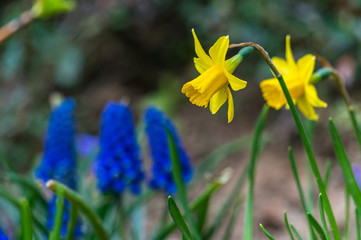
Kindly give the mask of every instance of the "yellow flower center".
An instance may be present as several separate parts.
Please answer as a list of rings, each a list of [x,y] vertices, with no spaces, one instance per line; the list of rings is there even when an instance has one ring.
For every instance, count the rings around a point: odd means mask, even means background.
[[[301,81],[298,79],[291,79],[287,81],[287,79],[285,82],[292,98],[292,99],[296,99],[304,95],[305,87],[303,81]]]
[[[228,84],[228,80],[222,69],[216,65],[215,64],[195,79],[187,83],[183,86],[182,91],[186,96],[190,98],[190,101],[194,104],[198,106],[202,106],[207,107],[211,97],[222,88]]]

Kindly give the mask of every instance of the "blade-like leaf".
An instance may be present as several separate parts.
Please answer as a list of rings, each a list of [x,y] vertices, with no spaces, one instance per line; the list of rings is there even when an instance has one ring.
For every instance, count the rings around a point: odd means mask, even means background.
[[[32,226],[32,216],[28,201],[25,199],[21,199],[20,201],[21,219],[21,239],[24,240],[32,240],[32,231],[33,233]]]
[[[360,214],[357,208],[355,208],[355,215],[356,231],[356,238],[357,240],[361,240],[361,236],[360,223]]]
[[[293,224],[290,224],[290,226],[292,230],[295,234],[298,240],[303,240],[300,234]]]
[[[321,192],[319,195],[319,209],[321,221],[325,235],[327,240],[331,240],[331,237],[329,233],[327,224],[325,216],[323,201],[322,194]]]
[[[193,220],[187,199],[187,193],[182,178],[182,174],[181,165],[180,165],[178,152],[175,143],[174,138],[171,133],[169,129],[166,127],[169,145],[169,149],[171,153],[172,171],[172,175],[176,184],[177,188],[177,193],[185,213],[185,216],[189,224],[195,239],[200,240],[200,235]]]
[[[326,240],[326,237],[324,232],[322,228],[315,218],[313,217],[311,213],[308,213],[307,215],[310,220],[311,223],[313,228],[315,229],[319,236],[322,240]]]
[[[267,236],[269,240],[275,240],[275,238],[264,228],[262,224],[260,224],[260,226],[265,235]]]
[[[192,235],[184,219],[177,206],[175,202],[171,196],[169,196],[168,199],[168,208],[171,216],[173,220],[178,227],[182,233],[183,236],[187,238],[185,239],[191,240],[193,239]]]
[[[294,237],[289,224],[286,211],[284,211],[284,219],[287,230],[290,236],[291,240],[294,240]]]
[[[59,240],[60,238],[60,234],[62,225],[64,206],[64,200],[63,193],[60,189],[57,194],[56,208],[56,212],[54,218],[54,223],[53,230],[51,234],[52,237],[51,240]]]
[[[341,168],[343,175],[347,188],[351,195],[357,208],[361,210],[361,192],[354,175],[352,169],[350,162],[346,154],[338,133],[332,119],[330,117],[329,122],[330,130],[333,142],[335,152]]]
[[[224,234],[223,240],[226,240],[231,239],[234,227],[240,211],[240,207],[243,199],[242,198],[240,195],[236,203],[233,211],[229,222],[226,228],[225,235]]]
[[[82,214],[88,219],[92,226],[98,238],[103,240],[107,240],[109,239],[107,231],[104,228],[99,217],[93,210],[86,202],[86,201],[81,198],[80,195],[63,184],[60,183],[54,180],[49,180],[46,184],[47,188],[49,189],[56,194],[57,194],[60,188],[63,193],[64,193],[64,197],[77,207]]]

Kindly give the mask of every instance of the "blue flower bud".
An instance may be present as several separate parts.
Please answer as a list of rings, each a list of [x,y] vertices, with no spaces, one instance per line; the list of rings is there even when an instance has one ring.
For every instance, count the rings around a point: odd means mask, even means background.
[[[133,117],[130,109],[126,104],[110,102],[105,108],[102,115],[102,119],[100,137],[100,151],[97,159],[96,174],[98,181],[98,187],[103,193],[116,194],[121,194],[127,187],[135,194],[139,194],[141,190],[141,183],[144,178],[144,174],[142,170],[142,162],[140,158],[140,154],[135,132],[134,128]]]
[[[171,121],[160,111],[153,107],[149,107],[145,113],[145,126],[152,157],[153,161],[152,171],[153,175],[149,185],[154,189],[162,189],[170,194],[176,193],[176,186],[172,174],[172,170],[169,145],[166,128],[168,128],[175,141],[181,167],[183,181],[188,182],[191,180],[193,171],[190,159],[186,153],[181,141],[175,128]]]

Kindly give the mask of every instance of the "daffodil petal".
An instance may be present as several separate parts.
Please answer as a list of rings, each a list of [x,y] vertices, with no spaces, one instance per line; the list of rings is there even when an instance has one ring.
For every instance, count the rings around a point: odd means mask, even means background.
[[[287,63],[284,59],[277,57],[272,57],[272,61],[276,67],[279,72],[283,75],[287,75],[289,72],[289,68]]]
[[[211,58],[206,54],[201,45],[198,39],[194,30],[195,29],[192,29],[192,33],[194,38],[195,50],[196,54],[199,58],[199,62],[200,61],[203,63],[201,64],[208,67],[208,68],[212,66],[213,64],[213,62]]]
[[[307,100],[312,106],[316,107],[320,107],[325,108],[327,107],[327,103],[326,103],[320,99],[319,98],[316,89],[314,85],[309,84],[309,85],[306,86],[306,98]]]
[[[299,70],[300,78],[303,79],[306,84],[308,83],[311,77],[314,70],[315,62],[315,56],[312,55],[312,54],[308,54],[298,60],[297,62],[297,66]]]
[[[316,121],[318,120],[318,116],[315,112],[314,108],[311,105],[307,100],[305,96],[298,98],[297,105],[297,106],[304,116],[312,120]]]
[[[233,120],[234,114],[234,106],[233,99],[230,89],[227,87],[226,86],[228,98],[228,123],[229,123]]]
[[[295,62],[291,48],[291,42],[290,44],[291,39],[290,35],[287,35],[286,38],[286,57],[287,63],[288,63],[290,67],[295,67],[296,63]]]
[[[209,52],[210,56],[215,63],[219,66],[223,68],[224,67],[226,54],[229,46],[229,38],[228,36],[224,36],[220,38],[219,38],[215,44],[210,48]]]
[[[213,95],[213,96],[210,100],[210,111],[214,114],[218,111],[221,106],[226,102],[227,98],[227,87],[225,87],[223,88]]]
[[[195,66],[197,70],[200,74],[204,73],[208,68],[209,70],[209,66],[203,61],[199,58],[194,58],[194,60]]]
[[[286,100],[283,94],[282,90],[278,81],[276,78],[272,78],[274,79],[269,79],[265,80],[260,83],[260,87],[264,98],[269,106],[274,108],[278,110],[283,107],[286,103]]]
[[[247,82],[238,78],[231,74],[226,71],[224,71],[225,74],[231,86],[234,91],[237,91],[246,87],[247,83]]]

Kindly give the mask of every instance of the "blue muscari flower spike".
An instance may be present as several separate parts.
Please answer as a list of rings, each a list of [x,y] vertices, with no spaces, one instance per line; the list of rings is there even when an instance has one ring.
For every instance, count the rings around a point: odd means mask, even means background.
[[[102,114],[102,119],[99,145],[100,143],[100,151],[97,159],[96,174],[98,181],[98,187],[101,192],[109,194],[120,194],[128,187],[135,194],[139,194],[141,190],[141,183],[144,178],[144,174],[142,170],[142,163],[140,157],[139,147],[137,143],[132,114],[130,108],[124,103],[109,102],[106,106]]]
[[[164,189],[167,193],[172,194],[176,192],[176,186],[172,176],[172,174],[169,144],[166,129],[168,128],[174,139],[179,157],[181,167],[183,182],[189,182],[192,177],[192,165],[189,156],[187,155],[176,130],[171,121],[159,110],[153,107],[149,107],[145,113],[145,128],[150,148],[153,161],[152,171],[153,175],[149,185],[154,189],[158,189],[160,188]]]
[[[56,180],[64,184],[73,189],[76,187],[75,180],[76,182],[76,160],[74,140],[75,136],[75,115],[74,111],[75,107],[75,103],[73,99],[67,98],[58,106],[54,108],[50,116],[47,132],[45,138],[45,143],[42,161],[35,173],[37,177],[41,179],[45,182],[51,179]],[[56,196],[54,195],[48,204],[49,208],[47,227],[52,230],[54,218],[56,208]],[[69,217],[70,204],[66,200],[65,205],[61,233],[62,237],[66,234],[67,224]],[[80,229],[76,229],[76,236],[80,236]]]
[[[0,228],[0,240],[9,240],[9,237],[8,239],[7,234],[6,236],[1,227]]]

